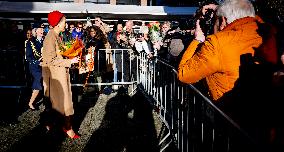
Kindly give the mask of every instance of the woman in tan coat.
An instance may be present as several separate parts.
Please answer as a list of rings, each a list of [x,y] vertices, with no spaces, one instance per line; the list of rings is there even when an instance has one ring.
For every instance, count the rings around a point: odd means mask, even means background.
[[[49,99],[51,103],[52,109],[64,116],[63,130],[70,138],[74,139],[80,137],[73,131],[71,121],[74,113],[72,98],[71,85],[70,80],[69,69],[73,63],[78,63],[79,59],[78,58],[68,59],[64,59],[59,53],[59,46],[60,42],[59,33],[65,31],[65,26],[66,18],[60,11],[54,11],[48,14],[48,21],[51,27],[52,27],[45,38],[43,45],[42,58],[42,71],[44,90],[44,95]]]

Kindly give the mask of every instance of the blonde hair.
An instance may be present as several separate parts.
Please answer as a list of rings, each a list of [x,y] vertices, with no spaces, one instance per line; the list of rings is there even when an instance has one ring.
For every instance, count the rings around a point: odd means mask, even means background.
[[[170,29],[171,27],[171,22],[170,21],[166,21],[161,24],[163,25],[167,25]]]

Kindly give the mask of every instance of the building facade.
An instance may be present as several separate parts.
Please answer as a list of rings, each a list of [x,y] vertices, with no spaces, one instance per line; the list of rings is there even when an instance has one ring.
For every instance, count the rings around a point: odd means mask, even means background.
[[[198,0],[24,0],[26,2],[41,2],[60,3],[87,3],[102,4],[121,5],[130,5],[149,6],[192,6],[196,6],[201,2]],[[23,0],[7,0],[7,1],[12,2],[23,2]],[[213,0],[203,0],[203,2],[211,1],[215,1]]]

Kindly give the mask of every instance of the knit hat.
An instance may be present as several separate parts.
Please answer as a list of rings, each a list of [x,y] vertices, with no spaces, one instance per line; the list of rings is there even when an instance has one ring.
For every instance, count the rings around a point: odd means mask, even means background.
[[[61,18],[65,15],[60,12],[56,10],[57,11],[53,11],[48,14],[48,23],[53,27],[57,25],[60,21],[61,19]]]

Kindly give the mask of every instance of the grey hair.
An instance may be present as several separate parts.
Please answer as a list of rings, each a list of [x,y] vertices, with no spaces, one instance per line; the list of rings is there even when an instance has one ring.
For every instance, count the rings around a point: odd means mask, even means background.
[[[247,0],[226,0],[218,6],[217,11],[217,16],[223,16],[227,18],[227,23],[229,24],[234,21],[241,18],[248,17],[255,17],[255,11],[253,6],[251,2]]]

